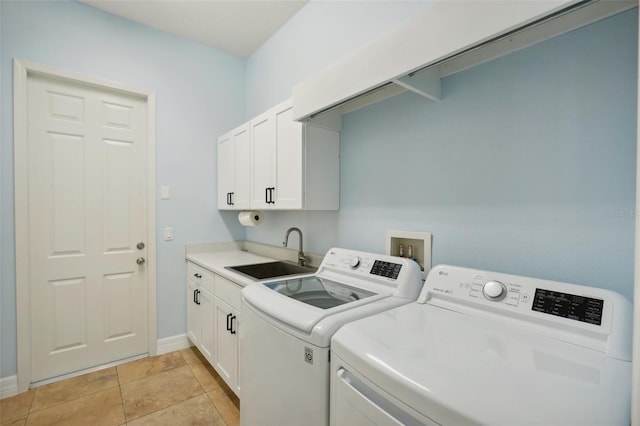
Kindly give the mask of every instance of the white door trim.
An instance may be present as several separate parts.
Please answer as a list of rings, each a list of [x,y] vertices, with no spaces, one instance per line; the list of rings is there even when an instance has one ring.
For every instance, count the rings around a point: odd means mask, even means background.
[[[147,103],[148,118],[147,127],[148,146],[147,151],[147,240],[148,340],[149,355],[155,355],[157,351],[156,288],[156,202],[155,198],[156,178],[156,98],[155,91],[134,88],[110,81],[86,76],[15,58],[14,63],[14,162],[16,278],[17,340],[17,372],[18,392],[26,391],[31,383],[31,353],[30,340],[31,332],[29,252],[28,189],[28,160],[27,137],[28,133],[27,104],[27,75],[42,74],[92,86],[144,97]]]

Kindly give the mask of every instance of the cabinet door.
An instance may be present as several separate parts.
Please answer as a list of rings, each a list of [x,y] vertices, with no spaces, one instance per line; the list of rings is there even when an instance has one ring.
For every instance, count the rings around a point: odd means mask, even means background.
[[[220,375],[234,392],[238,393],[238,330],[240,325],[238,312],[216,297],[215,300],[215,308],[217,325],[215,338],[216,338],[215,348],[216,352],[215,359],[215,365],[216,369]]]
[[[201,326],[201,319],[199,305],[197,305],[197,298],[199,289],[199,285],[188,278],[187,283],[187,319],[188,337],[195,346],[200,346]]]
[[[235,183],[232,192],[232,208],[240,210],[250,208],[251,194],[251,165],[252,161],[251,152],[251,137],[248,123],[237,129],[234,133],[234,171],[235,175],[234,179]]]
[[[231,202],[231,197],[235,183],[235,154],[233,134],[231,132],[220,137],[217,144],[218,190],[218,209],[228,210],[233,209]]]
[[[201,331],[199,348],[201,352],[210,363],[214,363],[214,353],[215,335],[216,331],[215,326],[215,297],[208,290],[201,289],[198,298],[201,324],[200,329]]]
[[[276,142],[276,177],[274,201],[274,207],[278,209],[303,209],[303,178],[304,174],[303,153],[303,124],[292,120],[292,104],[288,102],[284,104],[280,104],[275,112]]]
[[[274,173],[275,159],[275,144],[274,117],[272,111],[268,111],[251,121],[251,131],[253,162],[253,180],[251,204],[252,208],[268,209],[274,206],[273,202],[275,183]]]

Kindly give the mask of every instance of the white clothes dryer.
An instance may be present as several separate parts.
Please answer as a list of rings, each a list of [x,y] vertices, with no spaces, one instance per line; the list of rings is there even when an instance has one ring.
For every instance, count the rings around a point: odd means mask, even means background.
[[[418,301],[345,325],[332,337],[331,424],[337,426],[392,425],[628,425],[630,420],[632,308],[629,302],[617,293],[601,289],[450,266],[437,266],[430,271]]]
[[[415,301],[420,293],[423,283],[419,266],[413,260],[335,248],[328,251],[319,269],[313,275],[272,282],[258,282],[245,287],[242,292],[240,339],[240,420],[242,426],[325,426],[329,424],[330,338],[343,324]]]

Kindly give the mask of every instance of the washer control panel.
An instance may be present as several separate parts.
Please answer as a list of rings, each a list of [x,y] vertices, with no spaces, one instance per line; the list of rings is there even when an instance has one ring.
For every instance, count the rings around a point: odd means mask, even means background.
[[[374,284],[383,284],[387,289],[392,288],[396,289],[396,294],[400,297],[407,295],[415,300],[422,287],[421,271],[419,265],[413,260],[380,254],[375,254],[339,248],[332,248],[327,252],[317,273],[321,275],[326,271],[330,271],[335,274],[346,275],[360,279]],[[348,284],[348,279],[344,282]]]

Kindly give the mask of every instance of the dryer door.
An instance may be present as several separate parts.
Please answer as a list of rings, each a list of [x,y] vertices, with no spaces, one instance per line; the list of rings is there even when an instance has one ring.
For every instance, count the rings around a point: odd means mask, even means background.
[[[438,424],[421,415],[410,408],[391,400],[390,396],[373,384],[365,383],[365,379],[359,378],[355,372],[351,372],[340,366],[332,380],[335,380],[335,394],[333,401],[331,418],[332,426],[400,426],[404,425],[411,426],[438,426]]]

